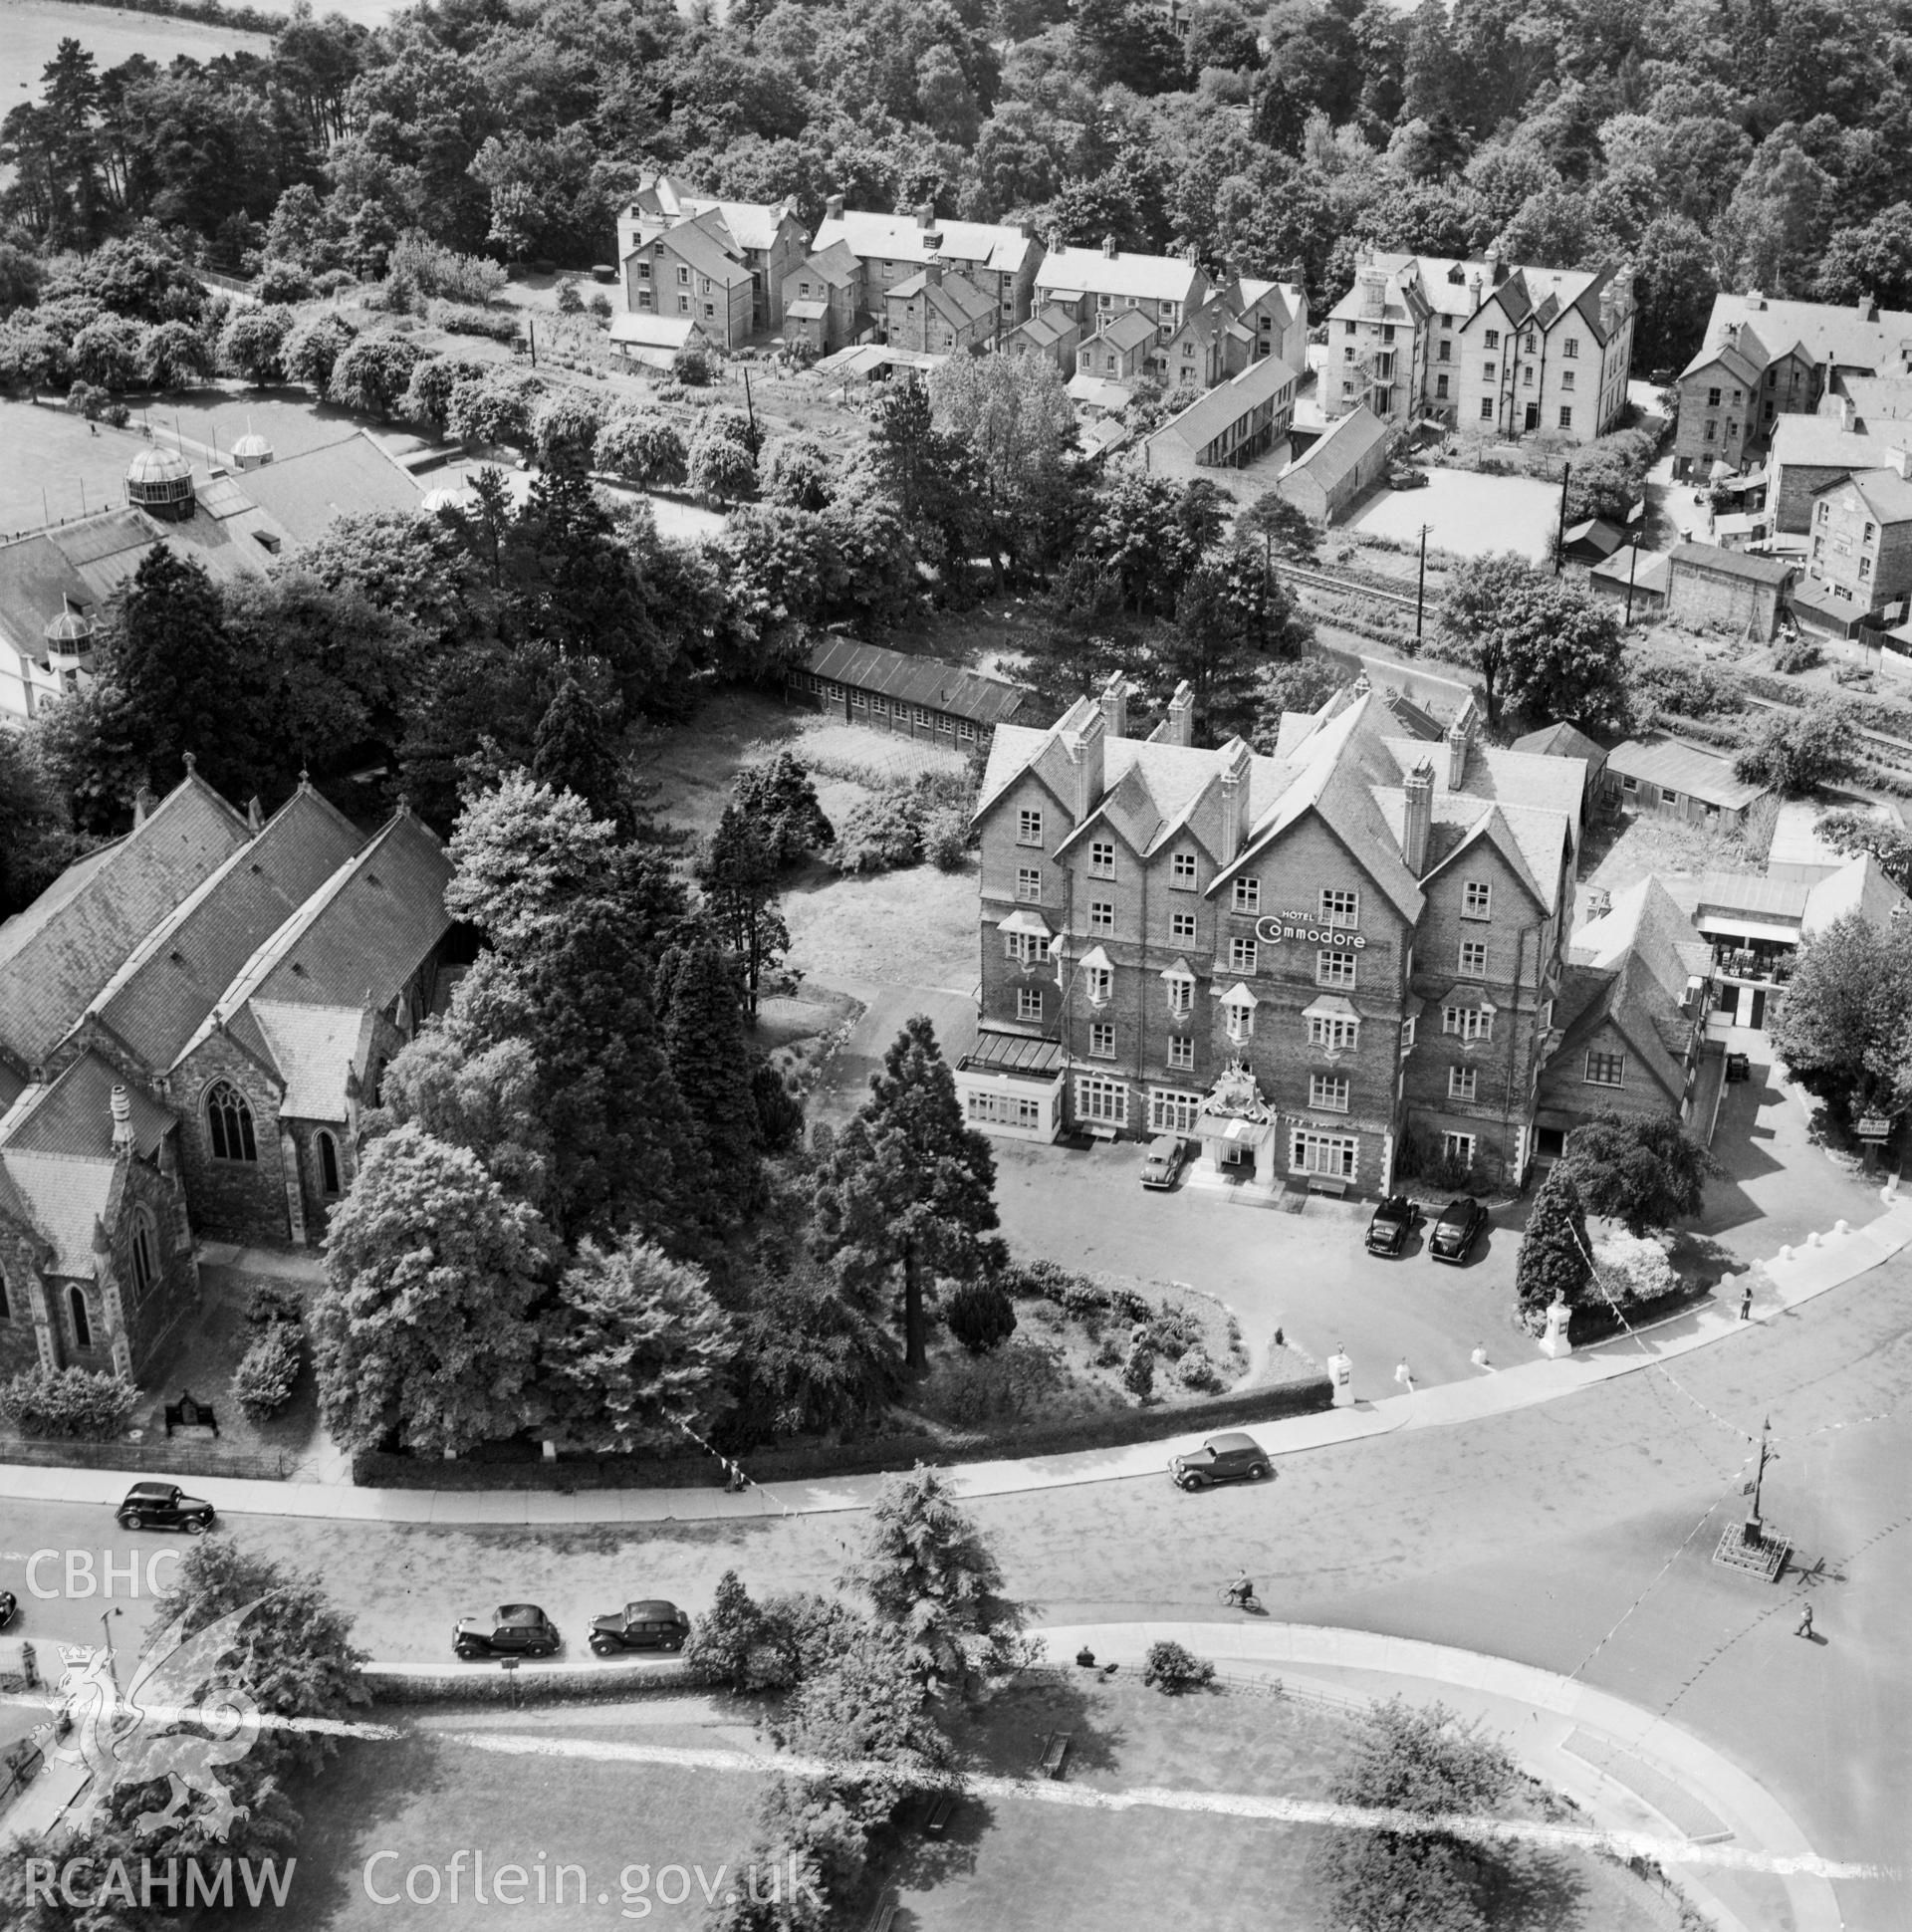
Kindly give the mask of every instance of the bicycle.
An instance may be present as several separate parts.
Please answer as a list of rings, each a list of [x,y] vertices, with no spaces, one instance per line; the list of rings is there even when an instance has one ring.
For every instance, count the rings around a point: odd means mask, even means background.
[[[1223,1585],[1219,1599],[1223,1605],[1246,1609],[1257,1606],[1258,1602],[1252,1582],[1245,1578],[1240,1578]]]

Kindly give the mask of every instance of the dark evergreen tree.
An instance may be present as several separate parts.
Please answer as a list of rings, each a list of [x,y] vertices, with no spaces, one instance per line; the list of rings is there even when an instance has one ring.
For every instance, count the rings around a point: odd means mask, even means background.
[[[1548,1308],[1558,1299],[1571,1307],[1580,1302],[1592,1273],[1582,1200],[1569,1165],[1557,1161],[1540,1185],[1530,1211],[1517,1265],[1517,1298],[1522,1320],[1537,1331]]]
[[[805,1112],[802,1102],[790,1089],[777,1066],[769,1060],[760,1060],[752,1071],[752,1093],[764,1149],[769,1155],[788,1152],[801,1141],[805,1126]]]
[[[623,818],[621,741],[622,701],[615,691],[600,690],[589,672],[582,676],[568,661],[560,665],[551,696],[534,732],[530,770],[533,777],[557,790],[573,792],[587,802],[595,816],[617,823]]]
[[[752,1024],[756,1023],[762,975],[778,963],[789,946],[789,933],[778,906],[778,864],[772,844],[759,820],[735,804],[726,808],[698,873],[709,916],[730,950],[743,985],[745,1010]]]
[[[1587,1212],[1623,1222],[1631,1234],[1642,1237],[1649,1228],[1664,1228],[1702,1209],[1706,1177],[1721,1170],[1707,1150],[1686,1133],[1679,1118],[1670,1112],[1641,1118],[1609,1112],[1592,1116],[1567,1135],[1563,1156]]]
[[[815,1240],[821,1257],[836,1262],[847,1291],[873,1313],[886,1306],[900,1269],[904,1300],[905,1366],[914,1375],[927,1371],[928,1294],[936,1277],[966,1279],[982,1273],[1001,1247],[985,1238],[999,1224],[993,1197],[995,1166],[989,1139],[965,1125],[952,1075],[927,1017],[918,1015],[906,1024],[870,1081],[871,1096],[838,1137],[819,1178]]]
[[[836,834],[819,801],[815,781],[808,766],[789,751],[780,751],[767,763],[740,771],[734,789],[737,806],[753,819],[765,837],[778,866],[783,866],[832,845]]]
[[[753,1070],[745,1036],[736,978],[719,947],[708,939],[667,953],[659,968],[658,1009],[662,1017],[663,1038],[674,1081],[688,1107],[701,1148],[732,1221],[755,1210],[764,1201],[763,1141],[754,1094]]]

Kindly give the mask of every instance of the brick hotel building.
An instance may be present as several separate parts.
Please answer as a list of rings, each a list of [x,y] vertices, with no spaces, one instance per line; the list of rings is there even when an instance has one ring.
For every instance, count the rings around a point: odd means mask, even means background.
[[[1571,902],[1583,769],[1578,760],[1503,751],[1478,744],[1472,705],[1439,738],[1403,736],[1402,717],[1359,680],[1313,714],[1286,715],[1273,757],[1237,739],[1213,751],[1192,746],[1192,697],[1184,685],[1148,739],[1130,738],[1119,678],[1099,699],[1081,698],[1049,729],[998,726],[979,802],[982,966],[980,1036],[956,1075],[970,1122],[993,1133],[1047,1141],[1068,1128],[1134,1137],[1169,1131],[1200,1141],[1206,1173],[1259,1186],[1377,1194],[1390,1188],[1410,1135],[1417,1157],[1442,1154],[1519,1177],[1534,1154],[1536,1091],[1548,1051]]]

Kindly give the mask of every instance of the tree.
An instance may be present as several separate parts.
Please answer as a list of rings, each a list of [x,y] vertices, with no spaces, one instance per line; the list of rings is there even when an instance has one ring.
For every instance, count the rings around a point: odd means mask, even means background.
[[[1317,555],[1319,533],[1305,513],[1271,487],[1240,512],[1236,520],[1236,531],[1262,546],[1265,565],[1272,571],[1275,558],[1306,564]]]
[[[1871,855],[1902,891],[1912,884],[1912,839],[1896,820],[1889,821],[1870,812],[1842,809],[1822,813],[1816,822],[1815,833],[1822,842],[1848,856]]]
[[[1193,694],[1198,732],[1214,743],[1252,731],[1261,706],[1261,684],[1269,658],[1298,658],[1313,640],[1313,625],[1286,588],[1270,576],[1260,544],[1241,539],[1203,558],[1189,576],[1178,598],[1173,631],[1157,645],[1154,653],[1166,682],[1187,681]]]
[[[919,1464],[911,1474],[886,1477],[872,1506],[860,1556],[840,1580],[843,1586],[860,1588],[870,1599],[878,1618],[904,1634],[911,1663],[932,1694],[1011,1667],[1015,1641],[1022,1628],[1022,1611],[1002,1595],[1002,1573],[977,1524],[957,1505],[939,1474]]]
[[[1899,200],[1862,224],[1842,226],[1833,230],[1817,268],[1817,292],[1822,300],[1844,306],[1869,296],[1885,308],[1904,309],[1912,300],[1912,205]]]
[[[373,1135],[410,1122],[438,1140],[469,1149],[512,1196],[541,1207],[549,1185],[552,1159],[551,1137],[538,1111],[538,1069],[526,1042],[508,1039],[475,1053],[465,1039],[441,1023],[426,1027],[385,1066],[380,1083],[380,1107],[367,1118],[367,1131]]]
[[[740,770],[733,788],[738,809],[752,821],[766,841],[775,862],[782,867],[831,845],[836,834],[821,806],[811,769],[789,750],[780,750],[766,763]]]
[[[155,390],[168,391],[194,386],[204,381],[211,372],[212,359],[204,336],[182,321],[170,321],[149,326],[140,336],[139,366],[145,385]]]
[[[974,524],[974,461],[958,438],[936,426],[928,393],[914,382],[892,386],[874,407],[868,452],[878,489],[895,508],[912,534],[929,540],[934,554],[958,561],[967,554],[967,534]]]
[[[863,1428],[887,1406],[900,1384],[896,1351],[883,1328],[844,1293],[833,1270],[799,1267],[771,1275],[755,1289],[750,1305],[739,1318],[736,1355],[737,1399],[729,1438],[740,1449],[777,1435],[813,1435],[827,1430]]]
[[[530,441],[532,412],[544,392],[544,384],[536,375],[513,373],[492,367],[482,374],[464,377],[453,384],[446,400],[446,421],[448,433],[474,446],[524,446]]]
[[[1813,698],[1802,710],[1778,713],[1771,717],[1756,742],[1742,750],[1735,759],[1735,775],[1746,782],[1772,787],[1786,797],[1799,797],[1849,776],[1856,768],[1856,711],[1850,701],[1832,693]]]
[[[685,446],[676,426],[659,410],[630,408],[615,415],[598,430],[594,452],[597,469],[626,478],[639,485],[673,487],[685,483],[688,473]]]
[[[1670,1113],[1641,1117],[1605,1112],[1593,1115],[1570,1132],[1565,1141],[1563,1164],[1569,1169],[1586,1212],[1620,1220],[1635,1237],[1701,1212],[1706,1177],[1721,1171],[1711,1155],[1685,1132],[1678,1117]]]
[[[44,762],[34,756],[26,738],[17,732],[0,732],[0,920],[25,907],[84,849]]]
[[[704,940],[667,952],[659,968],[657,1004],[671,1072],[713,1172],[723,1176],[737,1218],[763,1205],[763,1140],[753,1090],[753,1078],[734,973],[716,943]]]
[[[999,1224],[993,1197],[995,1167],[989,1140],[965,1125],[950,1069],[939,1050],[929,1018],[919,1015],[908,1021],[870,1081],[870,1097],[840,1134],[818,1181],[816,1239],[821,1257],[836,1261],[848,1291],[867,1307],[881,1305],[900,1267],[904,1291],[905,1364],[912,1375],[927,1372],[927,1292],[933,1275],[963,1279],[984,1271],[990,1252],[983,1238]]]
[[[534,733],[530,771],[533,778],[556,792],[572,794],[585,802],[595,815],[617,824],[624,814],[623,761],[621,739],[623,703],[617,690],[594,688],[608,682],[600,676],[579,675],[569,662],[560,665],[555,686]]]
[[[538,462],[547,469],[564,469],[583,474],[590,470],[603,419],[602,405],[590,392],[568,385],[547,394],[538,402],[531,419],[531,434]]]
[[[1547,1309],[1558,1300],[1572,1307],[1579,1302],[1591,1276],[1584,1210],[1574,1176],[1567,1162],[1560,1161],[1550,1169],[1535,1195],[1519,1252],[1516,1286],[1519,1311],[1530,1329],[1537,1329]]]
[[[789,947],[790,935],[778,904],[779,861],[765,827],[736,804],[726,807],[697,874],[710,918],[729,949],[741,977],[746,1012],[752,1025],[756,1024],[762,975],[776,967]]]
[[[1272,756],[1279,736],[1281,717],[1286,713],[1314,713],[1347,682],[1345,670],[1330,659],[1313,651],[1291,662],[1277,662],[1264,667],[1257,686],[1257,714],[1251,741],[1256,750]]]
[[[552,1262],[550,1233],[534,1207],[510,1197],[473,1154],[408,1123],[372,1142],[328,1231],[325,1286],[314,1305],[311,1324],[322,1416],[333,1439],[351,1451],[394,1445],[420,1453],[461,1452],[521,1428],[536,1362],[537,1334],[530,1317]]]
[[[997,1348],[1012,1335],[1019,1325],[1012,1300],[999,1282],[980,1279],[961,1283],[950,1296],[944,1310],[945,1324],[953,1337],[972,1354],[982,1354]]]
[[[295,321],[290,308],[269,305],[235,308],[223,328],[219,340],[219,357],[225,366],[256,387],[283,381],[286,373],[281,354]]]
[[[141,354],[145,332],[134,321],[106,313],[88,324],[72,340],[70,352],[72,368],[78,377],[118,393],[136,386],[142,379]]]
[[[816,513],[825,510],[832,500],[835,471],[829,452],[814,439],[806,436],[783,437],[771,445],[764,483],[765,500],[782,507]]]
[[[728,1404],[727,1374],[732,1346],[729,1318],[712,1298],[702,1269],[673,1260],[647,1241],[627,1239],[608,1251],[587,1238],[559,1283],[559,1307],[547,1317],[539,1378],[540,1392],[552,1407],[551,1433],[562,1444],[600,1453],[628,1453],[682,1443],[684,1427],[705,1433]]]
[[[1539,721],[1565,720],[1596,729],[1619,720],[1625,698],[1620,629],[1611,610],[1578,588],[1539,574],[1520,556],[1509,553],[1469,559],[1453,572],[1440,615],[1443,632],[1482,679],[1491,724],[1506,706]]]
[[[1412,1706],[1398,1696],[1374,1707],[1362,1721],[1358,1742],[1330,1788],[1335,1802],[1415,1819],[1413,1826],[1338,1826],[1325,1834],[1317,1856],[1334,1921],[1371,1932],[1486,1932],[1485,1903],[1496,1863],[1476,1838],[1440,1828],[1442,1817],[1476,1818],[1501,1804],[1515,1782],[1515,1767],[1503,1744],[1458,1722],[1442,1705]]]
[[[687,451],[687,472],[690,489],[722,507],[755,493],[757,485],[757,465],[749,445],[737,437],[715,411],[710,412],[693,436]]]
[[[331,310],[322,309],[295,326],[283,344],[282,362],[288,378],[304,383],[321,396],[327,391],[336,362],[358,335],[353,326]]]
[[[325,388],[329,398],[337,405],[387,420],[399,413],[414,374],[430,358],[427,351],[404,335],[362,335],[346,346],[334,362]]]
[[[1902,920],[1880,929],[1856,911],[1832,923],[1802,947],[1777,1016],[1770,1021],[1773,1046],[1793,1080],[1826,1103],[1834,1117],[1849,1124],[1868,1113],[1895,1117],[1912,1106],[1912,932]]]

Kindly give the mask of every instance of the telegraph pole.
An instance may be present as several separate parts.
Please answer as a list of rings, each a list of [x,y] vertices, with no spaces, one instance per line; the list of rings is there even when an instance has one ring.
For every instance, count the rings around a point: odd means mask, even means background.
[[[1630,560],[1624,623],[1630,625],[1631,613],[1638,557],[1641,540],[1640,534],[1636,533],[1630,538]]]
[[[1556,536],[1555,575],[1559,576],[1563,569],[1563,548],[1568,480],[1570,476],[1570,464],[1563,464],[1560,491]]]
[[[1423,638],[1427,541],[1430,527],[1424,522],[1420,528],[1419,565],[1417,595],[1415,644],[1418,652]]]

